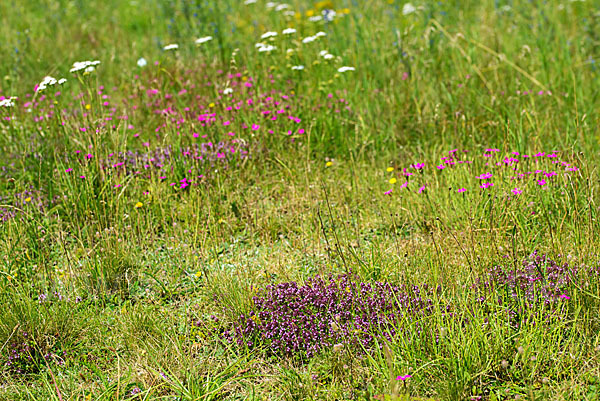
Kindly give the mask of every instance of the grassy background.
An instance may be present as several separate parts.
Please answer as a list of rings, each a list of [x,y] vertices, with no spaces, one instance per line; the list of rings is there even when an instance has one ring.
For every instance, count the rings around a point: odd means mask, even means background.
[[[245,5],[238,1],[29,1],[0,2],[0,95],[20,97],[14,110],[1,110],[0,135],[0,203],[25,211],[0,225],[0,344],[5,359],[14,341],[31,343],[33,361],[23,374],[2,366],[0,399],[120,400],[125,399],[372,399],[377,395],[440,399],[599,399],[600,287],[598,277],[583,278],[583,288],[574,288],[560,320],[545,324],[543,307],[533,321],[539,324],[510,327],[501,312],[490,314],[477,300],[471,283],[495,264],[519,262],[535,250],[574,265],[594,265],[597,261],[598,67],[600,9],[592,2],[474,1],[413,2],[416,12],[404,15],[402,1],[289,2],[292,16],[266,7],[266,2]],[[309,361],[269,355],[263,347],[248,349],[224,342],[217,334],[240,314],[249,311],[258,287],[351,270],[362,280],[445,288],[435,305],[451,301],[463,314],[448,322],[439,313],[420,323],[423,337],[397,339],[372,352],[326,350]],[[141,100],[146,88],[160,88],[163,94],[187,88],[204,105],[225,114],[219,93],[228,84],[219,70],[241,74],[252,81],[257,94],[275,90],[290,96],[289,105],[306,130],[305,136],[282,135],[290,127],[282,122],[276,135],[245,133],[251,157],[206,172],[208,179],[186,191],[177,191],[155,179],[132,179],[119,191],[109,190],[121,178],[104,174],[98,162],[119,151],[142,150],[141,140],[153,146],[187,147],[194,139],[178,137],[172,124],[158,140],[153,130],[165,121]],[[580,169],[569,178],[560,177],[547,191],[532,190],[514,198],[508,185],[456,194],[482,165],[447,175],[423,172],[429,186],[425,193],[395,191],[388,197],[389,165],[398,169],[417,162],[433,163],[454,147],[480,154],[486,147],[528,153],[557,151]],[[69,79],[56,106],[69,110],[68,117],[34,121],[23,105],[45,74]],[[131,117],[95,134],[79,127],[97,126],[109,115],[97,90],[102,84],[118,111]],[[93,179],[81,181],[61,173],[73,163],[64,156],[93,145],[94,159],[77,170]],[[254,45],[265,31],[279,31],[274,53],[258,53]],[[102,60],[95,73],[77,77],[69,73],[73,61]],[[31,185],[44,199],[61,198],[38,210],[23,200]],[[308,20],[330,7],[340,16],[330,23]],[[237,118],[250,124],[257,120],[255,110],[241,109]],[[328,35],[311,46],[300,39],[322,30]],[[393,378],[408,372],[414,376],[404,386]],[[327,63],[318,54],[324,48],[337,57]],[[215,38],[200,47],[193,40],[208,34]],[[298,33],[284,40],[280,32],[289,26]],[[176,100],[176,109],[194,103],[194,99]],[[71,99],[81,93],[89,109],[85,118],[85,105]],[[176,53],[162,50],[169,43],[180,44]],[[141,135],[134,138],[126,127],[130,122]],[[338,73],[340,66],[355,66],[355,72]],[[211,130],[210,139],[221,140],[224,133]],[[140,56],[149,61],[144,69],[135,65]],[[40,303],[39,294],[47,294],[49,301]],[[44,360],[47,351],[59,356]]]

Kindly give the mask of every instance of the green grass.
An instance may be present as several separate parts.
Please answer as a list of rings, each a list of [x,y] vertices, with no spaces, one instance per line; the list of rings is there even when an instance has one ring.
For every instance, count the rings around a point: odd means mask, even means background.
[[[598,264],[598,142],[600,10],[594,2],[488,1],[415,1],[416,12],[404,15],[402,1],[291,1],[288,10],[267,9],[264,0],[247,6],[240,1],[109,1],[101,2],[32,0],[0,3],[0,96],[18,96],[15,108],[0,108],[0,214],[17,213],[0,225],[0,400],[230,400],[371,399],[452,400],[471,399],[600,399],[600,277],[584,273],[585,267]],[[362,281],[434,288],[432,315],[396,322],[408,335],[377,341],[374,347],[324,348],[312,358],[272,353],[267,341],[250,347],[227,342],[221,334],[254,308],[253,297],[270,285],[351,271]],[[498,286],[484,302],[474,286],[494,265],[517,266],[535,250],[557,261],[581,268],[555,318],[548,318],[554,304],[529,308],[525,295]],[[494,168],[479,154],[496,147],[503,155],[557,152],[578,171],[550,178],[544,187],[532,182],[516,197],[510,170],[494,169],[494,186],[483,191],[476,176]],[[122,152],[171,147],[173,154],[196,143],[230,141],[229,130],[237,133],[226,163],[174,158],[166,179],[102,167]],[[436,171],[435,166],[452,149],[466,150],[473,163]],[[498,297],[531,314],[529,324],[512,325]],[[201,127],[200,111],[230,117],[232,125]],[[68,79],[67,84],[34,95],[33,89],[47,75]],[[97,59],[102,62],[91,74],[69,74],[72,62]],[[301,124],[282,117],[272,122],[259,112],[284,106]],[[308,20],[328,7],[336,9],[338,17],[329,23]],[[278,98],[282,105],[254,108],[258,93]],[[223,89],[231,87],[243,108],[230,111]],[[170,120],[170,109],[182,114],[187,105],[193,108],[182,123]],[[259,53],[254,44],[260,41],[278,46],[272,53]],[[404,167],[413,172],[408,190],[401,190]],[[5,364],[14,349],[20,349],[19,366]],[[301,39],[321,31],[327,34],[310,44]],[[191,177],[195,185],[179,190],[179,179]],[[271,42],[259,36],[268,31],[280,32]],[[197,46],[193,40],[209,34],[213,40]],[[336,56],[328,61],[318,54],[323,49]],[[449,304],[455,313],[451,319],[441,311]],[[408,167],[421,161],[428,166],[421,171]],[[177,51],[162,50],[170,42],[180,45]],[[355,71],[338,73],[340,66],[355,66]],[[291,26],[298,32],[285,37],[281,32]],[[407,373],[413,376],[406,383],[395,378]],[[141,56],[149,62],[143,69],[136,64]]]

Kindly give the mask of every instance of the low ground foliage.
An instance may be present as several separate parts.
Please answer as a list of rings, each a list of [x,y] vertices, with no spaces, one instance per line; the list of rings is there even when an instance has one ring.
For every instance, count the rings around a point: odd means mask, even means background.
[[[27,2],[0,4],[0,55],[0,308],[0,399],[106,400],[333,399],[425,400],[598,399],[600,392],[600,256],[598,252],[598,185],[597,6],[591,2],[453,2],[351,1],[288,2],[240,1],[114,2]]]

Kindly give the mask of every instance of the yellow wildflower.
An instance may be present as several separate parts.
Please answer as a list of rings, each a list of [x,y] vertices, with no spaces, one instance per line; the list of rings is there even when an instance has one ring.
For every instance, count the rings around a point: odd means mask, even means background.
[[[323,0],[325,1],[320,1],[315,4],[315,8],[320,9],[318,10],[327,9],[333,9],[334,7],[334,5],[332,1],[330,0]]]

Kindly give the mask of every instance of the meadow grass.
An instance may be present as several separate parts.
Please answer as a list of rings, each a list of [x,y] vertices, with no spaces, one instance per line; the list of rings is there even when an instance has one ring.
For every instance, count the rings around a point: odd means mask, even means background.
[[[0,277],[0,400],[295,400],[300,399],[421,400],[598,399],[600,395],[600,270],[598,248],[598,68],[600,10],[593,2],[489,1],[333,1],[280,3],[229,1],[31,1],[0,4]],[[90,70],[73,68],[73,62],[100,60]]]

